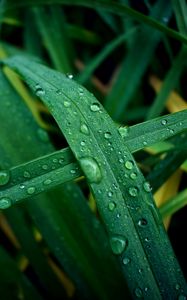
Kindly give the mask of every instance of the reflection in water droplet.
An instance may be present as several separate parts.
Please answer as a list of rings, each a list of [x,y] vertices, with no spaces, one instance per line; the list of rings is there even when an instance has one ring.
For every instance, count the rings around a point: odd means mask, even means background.
[[[110,211],[114,211],[115,207],[116,209],[116,204],[113,202],[109,202],[108,207]]]
[[[5,197],[3,198],[1,198],[0,201],[0,209],[6,209],[10,207],[11,205],[11,200],[9,198]]]
[[[129,129],[128,126],[122,126],[118,128],[118,131],[122,138],[127,137],[129,133]]]
[[[30,195],[35,193],[35,187],[30,187],[27,189],[27,193]]]
[[[138,189],[135,187],[130,187],[128,191],[129,193],[132,197],[136,197],[138,193]]]
[[[80,165],[83,171],[86,175],[90,183],[99,183],[101,181],[102,177],[100,168],[97,162],[94,158],[90,157],[80,158]]]
[[[1,170],[0,173],[0,185],[4,185],[8,183],[10,179],[10,174],[8,170]]]
[[[88,135],[89,135],[89,130],[88,126],[84,123],[82,123],[80,127],[80,130],[83,134]]]
[[[93,103],[90,107],[91,111],[95,112],[100,111],[100,107],[98,103]]]
[[[137,287],[134,292],[135,296],[138,298],[142,298],[143,297],[143,293],[140,287]]]
[[[152,188],[149,182],[144,182],[143,187],[146,192],[151,192]]]
[[[131,170],[133,167],[133,162],[129,160],[130,161],[126,161],[125,164],[126,169]]]
[[[123,263],[124,265],[128,265],[130,262],[131,261],[130,258],[126,257],[123,258]]]
[[[125,237],[121,236],[115,236],[111,238],[110,241],[111,248],[114,254],[119,255],[126,249],[127,245],[127,241]]]

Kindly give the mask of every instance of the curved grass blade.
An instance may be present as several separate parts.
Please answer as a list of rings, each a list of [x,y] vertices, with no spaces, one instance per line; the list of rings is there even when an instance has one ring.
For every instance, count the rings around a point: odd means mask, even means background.
[[[170,199],[159,208],[160,210],[160,212],[163,218],[167,218],[165,217],[170,216],[176,212],[187,204],[187,189],[184,190],[174,197],[173,197]]]
[[[118,256],[132,296],[157,299],[171,299],[171,295],[176,298],[183,294],[187,294],[186,284],[177,261],[173,252],[159,214],[153,200],[150,189],[128,149],[123,142],[118,131],[110,118],[93,95],[70,79],[61,74],[33,61],[31,65],[25,57],[16,57],[6,60],[6,64],[11,67],[23,77],[35,93],[38,82],[43,92],[41,98],[48,106],[68,141],[73,152],[87,178],[91,188],[95,196],[100,213],[104,221],[109,236],[112,252]],[[89,128],[89,134],[82,133],[80,129],[82,123]],[[180,283],[181,289],[176,291],[175,285]],[[80,145],[84,140],[84,150]],[[61,94],[57,93],[61,87]]]
[[[75,284],[77,289],[77,294],[82,299],[114,299],[115,295],[119,300],[121,293],[126,294],[124,284],[122,284],[121,276],[107,244],[106,235],[101,225],[96,218],[91,212],[84,197],[79,188],[72,183],[58,189],[58,193],[53,191],[35,198],[33,193],[32,198],[25,206],[32,218],[36,220],[37,225],[48,245],[60,264]],[[9,165],[15,165],[20,163],[54,151],[54,149],[49,142],[46,132],[42,130],[38,127],[24,103],[10,86],[1,72],[0,82],[1,102],[0,119],[1,123],[0,140],[1,147],[6,149],[8,156],[7,160]],[[7,162],[2,158],[1,166],[5,169]],[[111,283],[112,276],[116,277],[116,281]],[[101,253],[105,253],[105,257],[101,257]],[[64,193],[65,187],[69,192]],[[7,113],[13,117],[7,117]],[[100,276],[104,272],[106,276]],[[15,132],[11,128],[16,128]],[[14,150],[19,148],[19,152]],[[66,215],[67,212],[72,214]],[[80,242],[84,239],[84,243]]]
[[[32,193],[29,191],[33,191],[32,187],[35,187],[34,193],[35,195],[48,190],[62,183],[73,180],[83,175],[82,171],[76,161],[70,148],[66,148],[52,153],[34,160],[12,168],[8,171],[3,171],[9,173],[10,180],[7,184],[3,185],[0,184],[0,199],[8,197],[11,201],[10,205],[16,204],[19,201],[32,197]],[[185,110],[180,112],[168,115],[149,121],[129,127],[120,127],[119,131],[130,151],[135,152],[151,145],[154,143],[167,139],[183,130],[187,129],[187,110]],[[185,154],[182,149],[178,149],[177,153],[172,156],[169,155],[169,161],[166,157],[166,164],[171,166],[171,172],[181,164],[185,158]],[[151,182],[154,189],[159,187],[170,172],[164,173],[161,168],[159,173],[158,169],[150,176],[149,181]],[[181,144],[181,140],[176,142],[174,139],[173,143]],[[185,134],[183,134],[181,138],[185,141]],[[81,130],[88,130],[83,125]],[[177,164],[173,164],[175,160],[177,160]],[[182,156],[178,153],[182,152]],[[157,179],[155,181],[155,175]]]
[[[7,10],[28,5],[32,6],[41,5],[58,4],[71,5],[75,5],[82,6],[95,9],[96,5],[97,6],[102,10],[113,13],[119,15],[124,16],[128,15],[130,17],[134,18],[134,19],[162,32],[180,41],[185,44],[187,44],[187,40],[186,36],[164,25],[160,22],[159,22],[155,19],[144,15],[126,5],[114,2],[115,1],[109,1],[95,0],[94,2],[91,0],[35,0],[26,0],[28,1],[21,0],[17,0],[16,2],[13,0],[7,0],[5,4],[5,9]]]

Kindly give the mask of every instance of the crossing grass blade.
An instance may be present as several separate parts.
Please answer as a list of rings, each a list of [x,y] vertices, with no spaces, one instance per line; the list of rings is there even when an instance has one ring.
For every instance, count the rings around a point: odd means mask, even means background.
[[[185,189],[175,196],[170,199],[165,203],[161,206],[160,207],[160,212],[163,218],[167,218],[165,217],[172,215],[187,204],[187,189]]]
[[[150,187],[138,168],[129,150],[123,141],[115,125],[96,98],[84,88],[62,74],[52,70],[34,61],[32,63],[25,57],[21,56],[7,59],[5,63],[19,73],[34,92],[38,94],[38,83],[40,87],[40,97],[50,110],[67,140],[88,181],[97,202],[98,208],[107,230],[112,251],[118,258],[132,296],[157,299],[171,299],[171,295],[176,298],[187,293],[185,281],[173,252],[162,223],[161,218],[152,198]],[[88,130],[82,132],[81,127],[84,123]],[[175,285],[180,285],[181,289],[177,290]]]
[[[25,208],[28,212],[30,217],[36,222],[38,228],[52,253],[57,259],[63,269],[73,281],[76,287],[77,296],[82,299],[86,298],[90,299],[94,298],[101,299],[114,299],[115,295],[119,300],[121,293],[126,294],[118,268],[107,243],[106,235],[100,223],[97,219],[91,212],[83,195],[79,188],[70,182],[68,185],[41,195],[36,198],[32,195],[32,199],[26,203]],[[6,156],[1,156],[1,168],[6,168],[32,159],[51,152],[55,150],[49,142],[47,133],[36,124],[31,114],[22,100],[15,92],[8,83],[5,77],[0,73],[1,108],[0,113],[1,126],[0,137],[1,153],[4,154],[4,148],[6,148]],[[12,126],[17,129],[13,132],[11,131]],[[13,117],[7,119],[7,113]],[[101,277],[102,271],[106,275]],[[25,188],[20,185],[20,190]],[[105,253],[104,258],[100,253]],[[114,283],[113,276],[117,279]],[[28,173],[24,173],[28,179]],[[14,150],[19,148],[19,152]],[[55,162],[51,166],[52,170]],[[7,131],[9,133],[6,139]],[[20,228],[20,236],[22,231]]]

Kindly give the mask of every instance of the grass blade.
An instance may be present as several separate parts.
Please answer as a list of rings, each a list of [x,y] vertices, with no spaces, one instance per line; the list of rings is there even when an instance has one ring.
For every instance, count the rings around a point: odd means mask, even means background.
[[[184,279],[174,255],[159,215],[148,186],[144,179],[127,147],[122,142],[122,140],[116,127],[94,96],[70,79],[55,71],[34,62],[30,63],[28,59],[24,57],[15,57],[6,60],[6,64],[13,68],[23,77],[34,92],[36,92],[36,87],[39,82],[43,92],[41,97],[51,111],[68,141],[90,184],[92,190],[96,198],[98,207],[107,229],[111,245],[112,251],[118,256],[132,295],[140,295],[146,299],[159,299],[163,298],[170,299],[170,295],[175,298],[180,296],[181,292],[187,293]],[[89,135],[80,132],[80,125],[83,121],[90,129]],[[123,263],[128,258],[132,261],[127,268]],[[85,144],[85,148],[81,152],[80,143],[84,140]],[[60,95],[56,92],[62,84],[63,82],[63,88]],[[180,283],[181,291],[176,290],[175,285]],[[129,176],[132,172],[137,176],[133,179]],[[143,270],[142,272],[135,272],[137,267]],[[110,144],[115,140],[115,148]],[[167,258],[164,256],[167,250]],[[80,90],[84,93],[80,95]],[[76,139],[72,138],[76,135]]]
[[[186,205],[187,201],[187,189],[184,190],[174,197],[173,197],[170,199],[165,203],[161,206],[160,207],[160,212],[163,218],[165,218],[173,214]]]

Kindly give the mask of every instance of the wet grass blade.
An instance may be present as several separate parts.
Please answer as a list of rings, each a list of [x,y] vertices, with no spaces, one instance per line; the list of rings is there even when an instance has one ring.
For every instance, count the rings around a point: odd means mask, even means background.
[[[106,227],[113,253],[118,257],[132,296],[157,299],[178,297],[187,292],[185,282],[163,226],[161,219],[150,192],[150,188],[137,166],[135,161],[121,137],[113,122],[93,95],[70,79],[59,73],[39,64],[22,57],[15,57],[6,60],[6,64],[11,67],[20,74],[35,93],[37,92],[37,85],[40,84],[41,98],[49,108],[64,134],[74,154],[87,178],[98,205],[99,210]],[[81,132],[81,123],[88,127],[88,133]],[[176,284],[180,284],[181,290],[176,290]],[[58,93],[61,86],[61,94]]]

